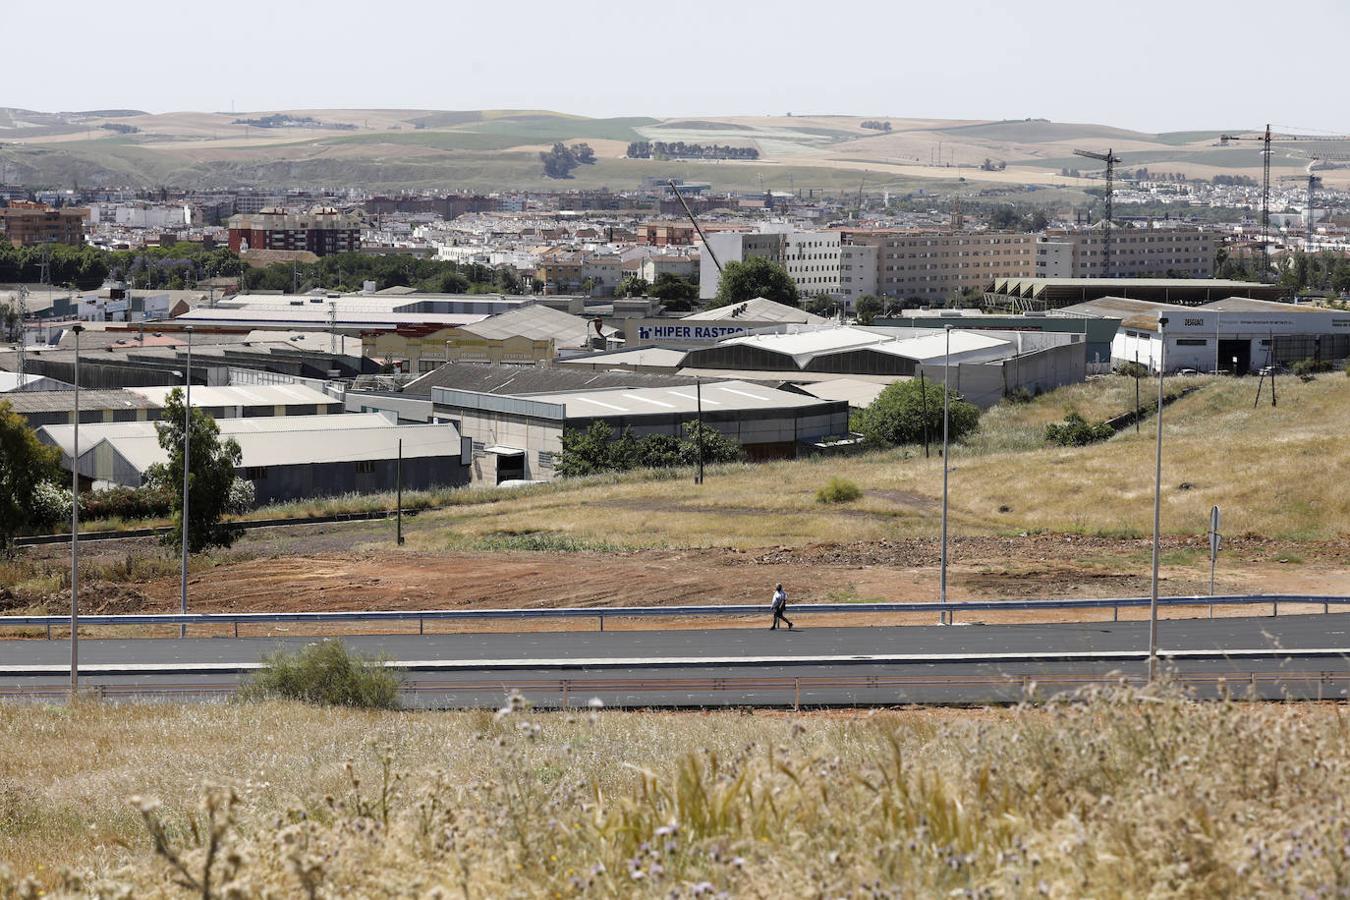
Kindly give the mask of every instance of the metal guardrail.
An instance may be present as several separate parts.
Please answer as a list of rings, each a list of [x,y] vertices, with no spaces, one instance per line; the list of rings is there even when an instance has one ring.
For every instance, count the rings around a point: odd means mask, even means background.
[[[340,624],[371,622],[417,622],[422,633],[426,622],[547,619],[597,619],[603,631],[605,618],[766,617],[771,613],[769,605],[696,605],[659,607],[592,607],[446,610],[390,610],[252,613],[180,613],[80,615],[80,627],[106,626],[233,625],[237,636],[239,625],[295,623]],[[1149,607],[1150,597],[1102,598],[961,601],[957,603],[800,603],[789,606],[792,614],[890,614],[950,612],[954,618],[971,612],[1091,609],[1111,609],[1116,622],[1121,608]],[[1280,605],[1321,605],[1328,614],[1332,605],[1350,606],[1350,595],[1196,595],[1159,598],[1159,607],[1214,606],[1270,606],[1277,617]],[[17,615],[0,617],[0,627],[43,627],[49,630],[69,625],[69,616]]]

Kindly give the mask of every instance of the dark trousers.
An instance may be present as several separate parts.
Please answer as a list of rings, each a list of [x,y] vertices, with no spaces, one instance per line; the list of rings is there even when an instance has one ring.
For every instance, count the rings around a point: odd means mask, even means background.
[[[789,629],[794,627],[792,622],[785,617],[785,608],[777,605],[773,610],[773,622],[771,626],[771,630],[778,630],[780,620],[788,625]]]

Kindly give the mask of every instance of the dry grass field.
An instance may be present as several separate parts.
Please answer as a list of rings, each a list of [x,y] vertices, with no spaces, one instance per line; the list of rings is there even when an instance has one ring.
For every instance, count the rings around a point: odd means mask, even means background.
[[[372,713],[272,703],[186,706],[81,705],[71,709],[0,706],[0,896],[197,897],[624,897],[1017,896],[1080,897],[1344,896],[1350,889],[1350,723],[1342,706],[1188,702],[1165,691],[1150,695],[1111,691],[1067,703],[998,710],[901,710],[871,714],[666,714],[596,711],[539,714],[517,706],[500,713]]]

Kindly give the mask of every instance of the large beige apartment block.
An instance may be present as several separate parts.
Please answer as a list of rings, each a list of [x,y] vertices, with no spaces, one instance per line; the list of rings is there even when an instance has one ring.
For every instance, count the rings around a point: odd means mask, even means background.
[[[964,290],[982,290],[993,279],[1003,277],[1030,277],[1035,274],[1037,235],[1028,233],[872,230],[844,232],[846,243],[876,246],[876,292],[882,295],[897,298],[918,298],[928,301],[941,301]]]
[[[1099,225],[1086,229],[1049,229],[1044,238],[1046,244],[1069,244],[1072,259],[1069,277],[1162,277],[1213,278],[1216,253],[1222,239],[1217,233],[1190,227],[1115,227],[1111,229],[1109,272],[1107,268],[1104,231]],[[1062,274],[1060,266],[1048,264],[1038,270],[1037,275],[1052,277]]]

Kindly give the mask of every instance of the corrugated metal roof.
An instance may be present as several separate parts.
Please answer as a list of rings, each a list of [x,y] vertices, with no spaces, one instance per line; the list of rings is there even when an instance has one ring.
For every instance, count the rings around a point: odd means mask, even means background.
[[[567,392],[530,396],[535,401],[565,405],[569,418],[610,417],[650,414],[688,414],[698,410],[699,393],[692,387],[619,389]],[[721,412],[772,409],[794,409],[819,405],[825,402],[816,398],[742,381],[720,381],[702,384],[701,392],[703,409],[709,412]]]
[[[192,407],[242,407],[306,405],[341,405],[341,401],[309,386],[300,384],[283,384],[279,385],[257,385],[218,387],[194,386],[192,392]],[[182,389],[174,386],[148,386],[127,389],[137,394],[162,407],[170,391]]]
[[[49,412],[70,412],[74,410],[75,391],[29,391],[8,393],[4,399],[17,413],[26,414]],[[81,411],[131,409],[157,409],[160,405],[127,390],[80,390],[79,395]]]
[[[242,434],[267,434],[333,432],[345,433],[355,429],[388,428],[394,424],[384,415],[377,413],[354,413],[315,416],[256,417],[223,419],[215,421],[222,436],[236,436]],[[80,427],[81,447],[86,451],[102,439],[150,437],[158,439],[157,423],[149,421],[112,423],[82,423]],[[45,442],[57,446],[69,457],[74,452],[74,425],[45,425],[38,429],[39,438]]]
[[[404,389],[404,394],[429,396],[433,388],[459,389],[484,393],[522,396],[562,390],[578,390],[620,387],[673,386],[693,384],[695,379],[664,375],[622,372],[592,372],[574,368],[450,363],[412,381]]]
[[[542,305],[532,305],[497,314],[476,323],[463,326],[460,330],[487,340],[502,340],[513,337],[520,337],[532,340],[554,340],[556,348],[565,349],[585,347],[594,331],[590,320]],[[605,326],[603,333],[611,336],[617,330]]]
[[[402,454],[405,459],[445,456],[459,458],[461,437],[453,426],[446,424],[430,424],[344,430],[340,440],[323,440],[320,433],[308,431],[255,433],[245,432],[229,435],[240,445],[243,468],[395,459],[399,452],[399,440],[403,441]],[[143,474],[151,464],[167,462],[167,454],[158,444],[157,436],[110,437],[102,441]],[[95,445],[81,459],[96,451]]]

